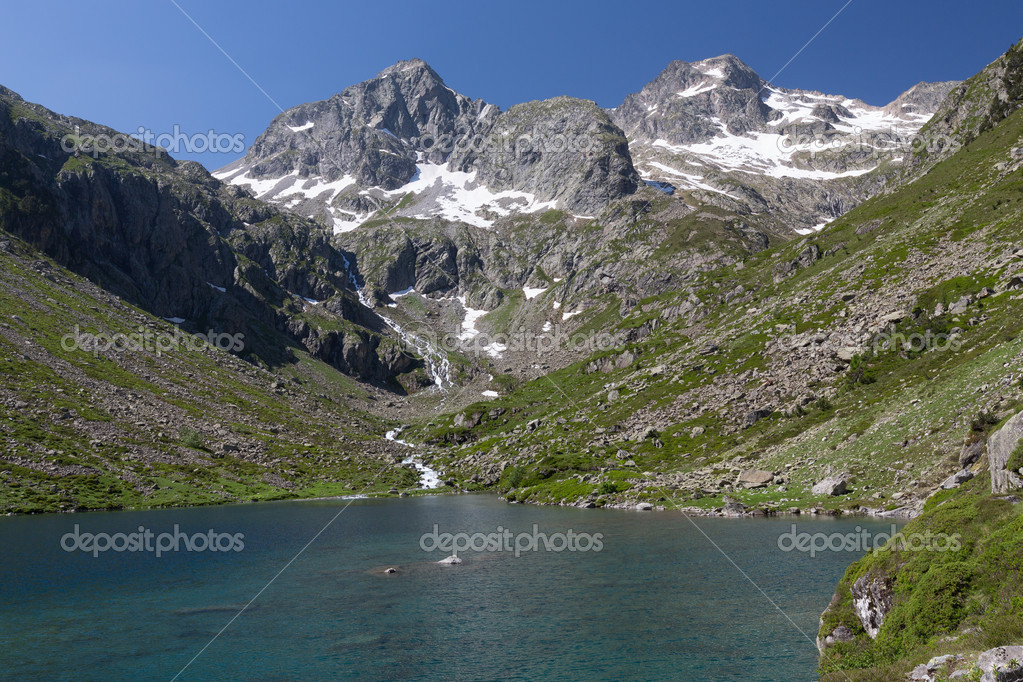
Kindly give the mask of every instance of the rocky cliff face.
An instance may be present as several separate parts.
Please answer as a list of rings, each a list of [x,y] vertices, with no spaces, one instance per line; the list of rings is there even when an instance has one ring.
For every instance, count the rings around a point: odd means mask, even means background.
[[[632,165],[627,139],[622,132],[594,102],[567,97],[558,97],[553,99],[516,105],[497,119],[488,141],[482,150],[471,150],[455,156],[452,163],[461,170],[476,170],[478,179],[494,191],[522,191],[569,211],[585,213],[597,213],[619,198],[635,193],[640,179]]]
[[[380,250],[370,235],[381,225],[399,221],[402,231],[431,222],[436,228],[416,229],[415,250],[428,254],[444,247],[446,224],[463,224],[467,230],[516,230],[516,222],[532,220],[536,230],[520,234],[522,251],[535,250],[531,242],[545,240],[540,215],[557,208],[584,220],[595,219],[612,234],[584,254],[568,244],[547,244],[572,264],[557,270],[589,270],[589,262],[614,271],[609,244],[643,217],[662,222],[712,216],[751,253],[797,234],[811,234],[885,186],[888,168],[899,163],[894,133],[915,133],[953,83],[919,84],[884,109],[845,97],[773,87],[735,56],[727,55],[694,63],[672,62],[660,75],[613,110],[603,112],[591,102],[565,97],[517,105],[502,114],[497,107],[456,93],[422,60],[401,62],[327,100],[296,107],[276,118],[243,159],[215,173],[223,181],[252,188],[258,196],[302,215],[313,215],[361,260]],[[458,275],[429,259],[413,272],[414,258],[401,258],[381,276],[374,267],[362,268],[379,290],[457,291],[457,284],[488,271],[486,289],[495,290],[529,281],[532,268],[512,273],[492,266],[509,261],[488,248],[488,255],[463,261]],[[647,286],[660,277],[640,262],[621,271],[640,295],[657,293]],[[702,246],[689,240],[686,261]]]
[[[247,350],[275,363],[282,343],[302,341],[290,333],[289,320],[302,309],[303,299],[353,301],[352,277],[343,254],[330,244],[329,233],[315,223],[253,199],[245,190],[220,184],[195,162],[176,162],[159,149],[141,145],[128,151],[91,154],[71,144],[88,136],[118,136],[117,132],[85,121],[62,117],[4,90],[0,98],[0,227],[22,238],[60,263],[158,316],[182,321],[186,327],[202,332],[214,329],[247,336]],[[389,367],[373,354],[380,341],[367,331],[360,341],[373,361],[352,374],[386,383],[407,364],[407,358],[396,359],[396,367]],[[348,321],[366,324],[354,305],[348,304]]]
[[[901,181],[918,177],[939,162],[954,154],[962,145],[970,143],[979,135],[995,126],[1023,104],[1023,40],[977,74],[962,83],[953,83],[946,96],[935,109],[934,115],[921,132],[924,144],[914,149]]]
[[[997,431],[989,439],[987,445],[987,456],[991,479],[991,494],[1005,494],[1023,488],[1023,478],[1018,470],[1009,469],[1009,465],[1023,435],[1023,413],[1018,413],[1013,416]]]
[[[947,96],[961,84],[957,81],[932,82],[921,82],[909,89],[885,107],[883,111],[886,116],[907,120],[917,115],[931,116],[939,110]]]

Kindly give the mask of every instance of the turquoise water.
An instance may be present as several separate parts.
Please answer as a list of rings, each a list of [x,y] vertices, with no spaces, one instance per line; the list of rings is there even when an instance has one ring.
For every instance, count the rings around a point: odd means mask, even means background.
[[[355,501],[178,679],[510,679],[580,679],[815,680],[816,651],[811,640],[838,579],[858,554],[832,551],[815,556],[778,550],[777,538],[795,523],[806,532],[851,532],[858,526],[880,532],[890,524],[865,519],[692,519],[795,623],[790,622],[682,514],[509,505],[486,495]],[[172,679],[348,501],[332,500],[186,509],[0,518],[0,669],[5,679]],[[600,552],[462,552],[462,566],[436,566],[445,552],[424,553],[419,538],[436,524],[442,532],[495,533],[500,525],[514,532],[579,533],[602,534]],[[69,553],[60,549],[61,538],[77,524],[82,532],[130,533],[141,525],[159,534],[178,527],[188,533],[243,533],[244,551],[176,553]]]

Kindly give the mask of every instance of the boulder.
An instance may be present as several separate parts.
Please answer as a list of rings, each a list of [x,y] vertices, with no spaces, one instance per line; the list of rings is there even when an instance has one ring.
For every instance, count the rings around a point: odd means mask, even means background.
[[[769,406],[751,412],[745,415],[742,426],[745,428],[750,428],[759,421],[770,416],[774,413],[774,408]]]
[[[974,476],[973,472],[966,469],[964,469],[953,474],[943,481],[940,486],[941,489],[947,490],[955,488],[972,479]]]
[[[653,426],[648,426],[641,430],[635,440],[638,441],[644,441],[644,440],[657,438],[659,434],[658,430]]]
[[[773,482],[774,476],[772,472],[764,470],[758,470],[752,469],[750,470],[744,470],[739,473],[736,484],[741,485],[747,488],[759,488],[764,487]]]
[[[815,484],[812,488],[812,494],[819,496],[838,496],[846,493],[848,489],[848,481],[843,477],[828,477]]]
[[[885,576],[877,576],[865,575],[856,581],[850,589],[853,600],[853,607],[866,632],[872,639],[876,638],[886,616],[892,607],[893,601],[893,587],[891,579]]]
[[[883,323],[896,323],[900,321],[906,317],[906,314],[902,312],[894,312],[883,316],[879,319]]]
[[[983,440],[978,440],[964,446],[959,457],[959,467],[965,469],[978,461],[984,452],[985,444]]]
[[[738,517],[745,516],[748,508],[744,504],[726,496],[724,499],[725,504],[721,511],[724,516],[733,517]]]
[[[1023,681],[1023,646],[1004,646],[987,650],[978,657],[976,665],[984,673],[980,682],[1010,682]],[[1014,665],[1009,664],[1014,661]]]
[[[640,503],[636,504],[635,509],[638,511],[649,511],[653,510],[653,505],[645,502]]]
[[[824,647],[830,647],[837,643],[848,642],[855,638],[851,629],[844,625],[839,625],[824,639]]]
[[[910,680],[917,680],[927,682],[934,682],[938,673],[945,667],[952,667],[965,660],[962,656],[956,655],[944,655],[931,658],[927,663],[916,666],[907,678]]]
[[[1023,412],[1019,412],[1009,419],[1000,429],[990,436],[987,442],[988,459],[991,475],[991,488],[993,494],[1004,494],[1015,488],[1023,487],[1023,482],[1018,473],[1008,470],[1007,465],[1023,434]]]
[[[453,423],[455,427],[461,427],[472,428],[476,426],[481,422],[482,414],[477,412],[471,414],[461,413],[456,416]]]
[[[836,352],[836,357],[843,362],[851,362],[853,358],[858,355],[862,355],[868,351],[868,349],[864,347],[854,346],[840,347]]]
[[[973,302],[973,298],[967,295],[962,297],[957,301],[951,304],[948,309],[948,312],[952,314],[960,314],[966,311]]]

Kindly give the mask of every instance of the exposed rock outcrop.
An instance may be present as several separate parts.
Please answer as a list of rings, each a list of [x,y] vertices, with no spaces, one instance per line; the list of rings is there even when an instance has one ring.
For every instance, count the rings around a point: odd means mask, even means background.
[[[1003,494],[1023,486],[1023,481],[1018,472],[1009,470],[1007,466],[1023,435],[1023,411],[1010,418],[1000,429],[990,436],[987,443],[988,460],[991,477],[991,489],[993,494]]]

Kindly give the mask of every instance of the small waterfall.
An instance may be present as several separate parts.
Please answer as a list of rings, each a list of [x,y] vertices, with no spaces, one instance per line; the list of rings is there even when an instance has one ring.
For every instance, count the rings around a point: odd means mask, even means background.
[[[380,318],[408,345],[415,349],[424,360],[427,373],[437,387],[443,391],[448,386],[453,385],[450,374],[450,361],[447,355],[427,340],[408,332],[395,322],[382,314],[377,313]],[[364,285],[359,283],[350,262],[345,254],[341,251],[341,256],[353,287],[361,304],[372,311],[374,306],[366,294]]]
[[[402,461],[403,464],[412,464],[420,474],[420,483],[419,487],[422,489],[436,489],[441,487],[440,473],[424,464],[414,455],[411,455]],[[384,439],[409,447],[414,447],[412,444],[398,438],[401,429],[387,431]]]

